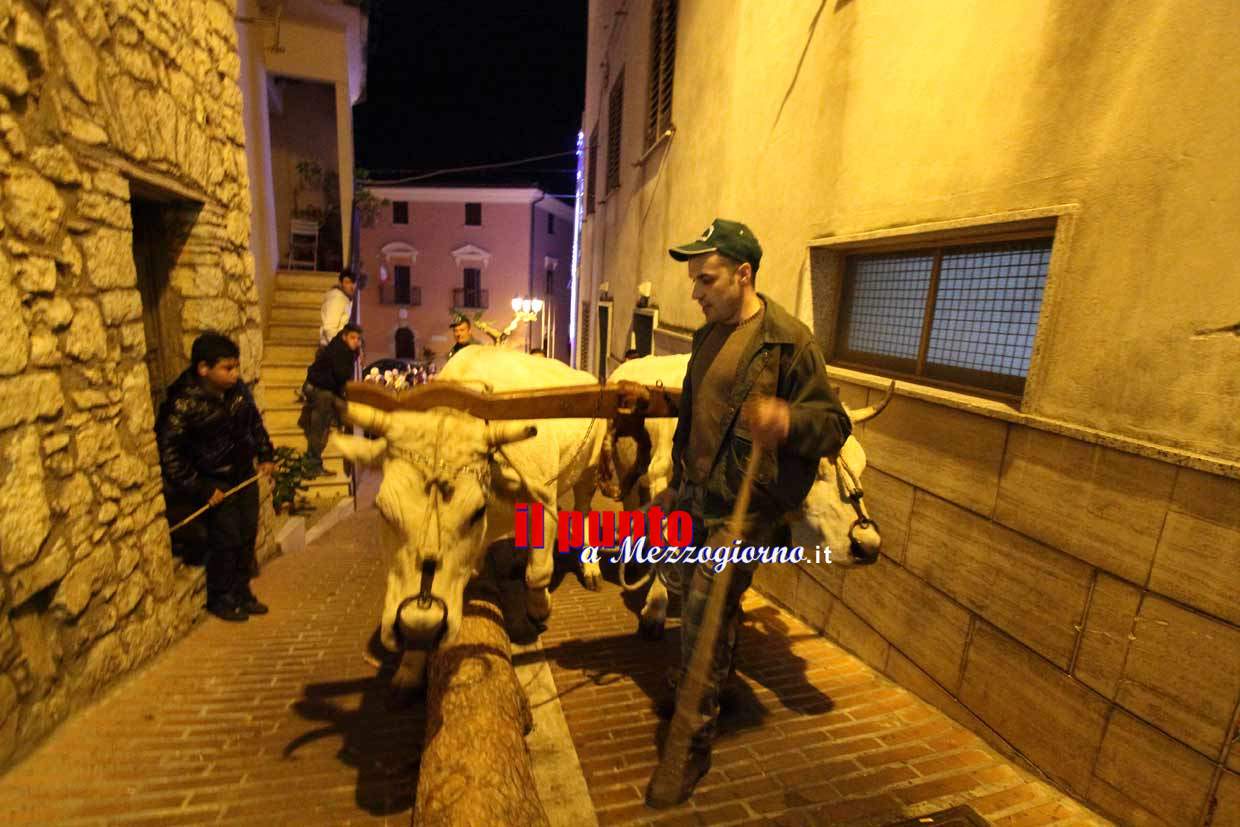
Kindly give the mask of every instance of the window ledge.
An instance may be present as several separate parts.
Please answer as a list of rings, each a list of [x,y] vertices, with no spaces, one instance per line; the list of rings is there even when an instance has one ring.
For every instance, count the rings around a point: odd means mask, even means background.
[[[895,395],[910,398],[1057,434],[1089,443],[1229,478],[1240,479],[1240,463],[1197,453],[1171,446],[1140,440],[1050,418],[1022,412],[1008,403],[903,380],[896,380]],[[886,390],[892,379],[849,368],[827,365],[828,378],[880,390]]]

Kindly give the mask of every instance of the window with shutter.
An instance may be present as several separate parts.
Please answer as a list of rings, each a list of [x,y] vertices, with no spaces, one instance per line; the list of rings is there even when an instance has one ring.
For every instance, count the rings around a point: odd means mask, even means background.
[[[652,0],[650,68],[648,82],[648,111],[645,135],[645,146],[648,150],[671,126],[672,91],[674,75],[678,0]]]
[[[586,215],[592,215],[595,211],[597,165],[598,145],[597,124],[590,136],[587,154],[586,208]]]
[[[608,115],[607,179],[606,189],[608,193],[620,187],[621,144],[624,89],[624,71],[621,70],[613,85],[609,96]]]

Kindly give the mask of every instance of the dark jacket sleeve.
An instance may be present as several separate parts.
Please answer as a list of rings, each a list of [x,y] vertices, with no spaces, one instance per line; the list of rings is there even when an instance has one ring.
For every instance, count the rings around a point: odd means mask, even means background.
[[[194,468],[189,449],[189,426],[185,409],[174,398],[167,402],[157,430],[157,443],[163,475],[172,493],[197,500],[207,501],[215,490],[215,486],[203,479]]]
[[[801,346],[793,357],[787,379],[787,400],[790,406],[789,433],[784,445],[786,451],[810,460],[837,453],[851,433],[851,422],[842,405],[829,386],[823,357],[817,346],[812,341]]]
[[[690,360],[686,370],[682,386],[682,392],[679,405],[677,425],[673,436],[671,478],[668,486],[675,491],[682,484],[684,458],[688,448],[692,415],[692,365],[698,351],[703,332],[699,331],[694,335]]]
[[[250,427],[250,439],[255,451],[257,462],[264,463],[274,461],[275,455],[274,447],[263,422],[262,416],[247,384],[242,386],[242,391],[251,410]]]

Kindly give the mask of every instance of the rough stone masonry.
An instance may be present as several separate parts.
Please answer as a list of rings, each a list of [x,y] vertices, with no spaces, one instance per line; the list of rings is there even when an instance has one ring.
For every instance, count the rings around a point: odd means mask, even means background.
[[[248,239],[250,211],[233,2],[224,0],[0,0],[0,769],[109,683],[182,635],[201,612],[202,571],[182,565],[171,554],[153,427],[147,332],[134,257],[130,196],[134,182],[174,193],[179,199],[164,210],[167,254],[174,265],[159,307],[162,344],[184,366],[193,336],[207,328],[224,331],[241,344],[243,377],[255,382],[261,358],[260,320]],[[260,526],[260,560],[270,554],[273,525],[269,507]]]

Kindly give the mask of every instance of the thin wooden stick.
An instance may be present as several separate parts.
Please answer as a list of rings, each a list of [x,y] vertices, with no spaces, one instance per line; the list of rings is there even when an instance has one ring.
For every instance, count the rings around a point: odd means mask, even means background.
[[[647,793],[647,803],[652,806],[663,807],[679,803],[679,795],[684,783],[693,734],[698,722],[697,714],[707,689],[715,648],[720,635],[723,613],[733,571],[730,565],[716,574],[710,585],[705,610],[688,666],[681,678],[677,691],[675,713],[670,724],[661,759],[652,776]],[[756,441],[751,451],[736,503],[728,525],[731,538],[741,537],[761,450]],[[682,604],[687,602],[692,578],[682,585],[683,593]]]
[[[199,509],[171,528],[170,533],[176,531],[213,507],[210,503]],[[255,475],[230,489],[224,493],[224,497],[220,502],[259,479],[260,473]]]

